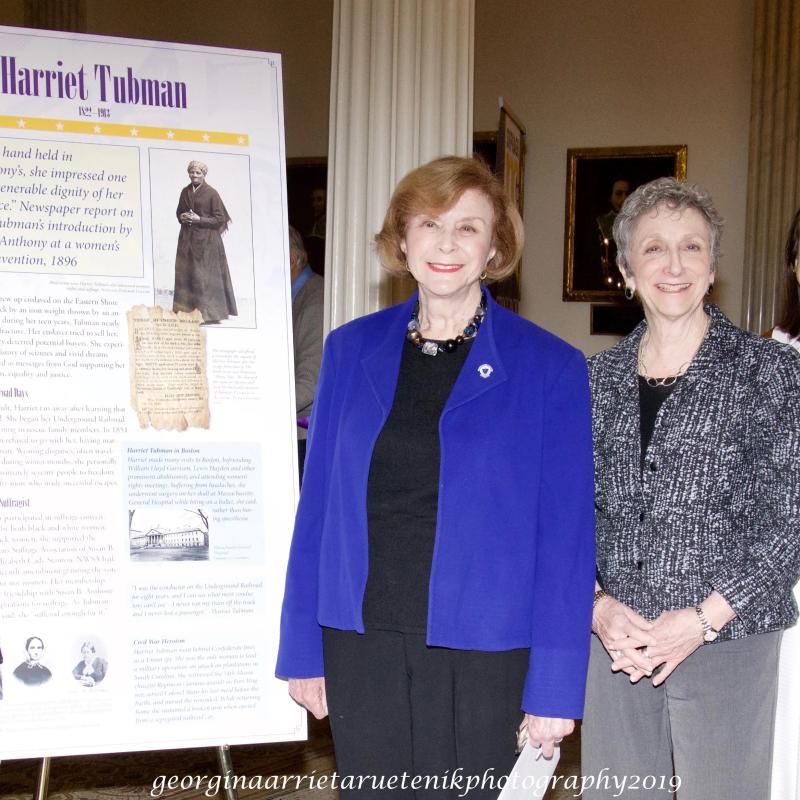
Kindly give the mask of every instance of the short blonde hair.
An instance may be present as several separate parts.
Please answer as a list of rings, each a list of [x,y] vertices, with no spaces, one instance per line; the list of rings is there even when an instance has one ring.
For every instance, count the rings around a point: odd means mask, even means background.
[[[486,267],[486,282],[498,281],[512,274],[519,260],[524,242],[523,222],[502,185],[481,159],[445,155],[411,171],[399,182],[391,198],[382,228],[375,238],[379,259],[386,270],[395,275],[401,276],[407,274],[406,258],[401,248],[409,219],[416,214],[439,214],[452,207],[466,190],[475,189],[485,195],[493,209],[493,246],[497,251]]]

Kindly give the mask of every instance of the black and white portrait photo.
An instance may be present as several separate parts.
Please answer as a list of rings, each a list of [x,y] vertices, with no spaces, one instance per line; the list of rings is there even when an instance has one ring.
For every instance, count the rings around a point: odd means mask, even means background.
[[[43,640],[37,636],[30,636],[25,643],[26,659],[14,669],[13,674],[16,679],[28,686],[39,686],[48,682],[52,677],[52,673],[43,662],[45,648]]]

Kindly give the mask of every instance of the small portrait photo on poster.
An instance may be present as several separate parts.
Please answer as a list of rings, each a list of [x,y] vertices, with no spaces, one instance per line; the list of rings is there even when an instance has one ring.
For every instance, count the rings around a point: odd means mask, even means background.
[[[149,151],[151,221],[155,298],[155,304],[176,312],[201,311],[204,326],[255,328],[255,285],[249,156],[243,154],[203,152],[154,148]]]
[[[104,649],[102,643],[96,636],[83,640],[80,644],[80,659],[72,670],[72,675],[77,684],[86,688],[94,688],[105,679],[108,669],[108,660],[101,655]]]
[[[657,178],[670,176],[682,181],[686,176],[686,145],[667,145],[666,146],[568,149],[567,161],[563,301],[624,301],[622,277],[616,263],[616,247],[613,237],[613,223],[625,199],[639,186]]]
[[[42,686],[52,678],[52,671],[44,664],[45,652],[44,640],[38,636],[30,636],[24,641],[25,658],[13,671],[14,677],[21,683],[27,686],[34,687]]]

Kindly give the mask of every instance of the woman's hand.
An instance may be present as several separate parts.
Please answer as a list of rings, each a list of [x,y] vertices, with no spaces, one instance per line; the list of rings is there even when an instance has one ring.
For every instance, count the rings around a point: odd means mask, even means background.
[[[651,682],[656,687],[666,680],[676,667],[704,643],[702,626],[694,607],[664,612],[654,621],[652,631],[658,643],[650,646],[645,650],[653,669],[663,664],[661,669]]]
[[[644,654],[643,648],[655,646],[656,640],[653,625],[629,607],[612,597],[605,595],[597,603],[593,612],[592,628],[611,657],[613,671],[621,670],[629,675],[631,682],[637,682],[642,676],[652,674],[653,666]]]
[[[571,734],[574,730],[574,721],[570,719],[542,717],[526,713],[519,729],[518,744],[520,751],[527,740],[534,747],[541,747],[543,756],[548,759],[552,758],[555,746],[559,744],[563,738]]]
[[[317,719],[322,719],[328,715],[328,711],[324,677],[288,679],[288,690],[291,698],[300,705],[305,708]]]

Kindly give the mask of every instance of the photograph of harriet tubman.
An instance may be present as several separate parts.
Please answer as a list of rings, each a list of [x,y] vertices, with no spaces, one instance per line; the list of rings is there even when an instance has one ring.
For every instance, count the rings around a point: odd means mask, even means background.
[[[181,192],[176,213],[180,226],[175,265],[175,277],[173,311],[191,312],[197,308],[202,313],[204,324],[213,324],[238,314],[224,245],[222,238],[232,221],[218,192],[206,182],[207,164],[193,159],[188,165],[189,183]]]

